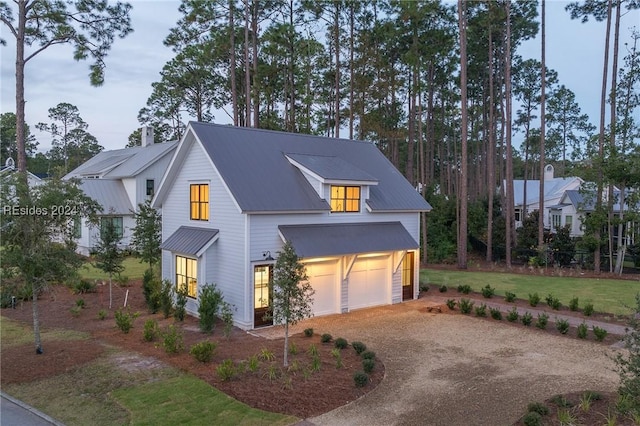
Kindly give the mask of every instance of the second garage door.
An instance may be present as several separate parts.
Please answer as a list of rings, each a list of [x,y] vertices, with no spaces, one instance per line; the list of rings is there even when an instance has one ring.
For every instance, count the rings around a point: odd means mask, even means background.
[[[358,259],[355,263],[348,278],[349,309],[355,309],[390,304],[390,292],[391,288],[389,268],[389,256],[377,256]]]
[[[337,273],[337,261],[330,261],[332,262],[306,263],[306,270],[309,281],[315,291],[313,298],[313,312],[315,316],[330,314],[339,312],[339,289]]]

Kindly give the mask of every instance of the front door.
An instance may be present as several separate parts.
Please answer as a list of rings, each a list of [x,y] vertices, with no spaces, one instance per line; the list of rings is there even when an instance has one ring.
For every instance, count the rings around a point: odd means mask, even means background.
[[[254,327],[264,326],[273,324],[272,318],[265,319],[265,315],[269,312],[271,305],[270,283],[272,279],[272,265],[256,265],[254,268]]]
[[[414,297],[414,252],[407,252],[403,260],[402,267],[402,300],[412,300]]]

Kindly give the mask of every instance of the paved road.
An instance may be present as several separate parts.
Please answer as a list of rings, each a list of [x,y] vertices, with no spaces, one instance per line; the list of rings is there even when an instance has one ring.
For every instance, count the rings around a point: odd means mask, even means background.
[[[0,424],[3,426],[64,426],[63,424],[57,421],[27,405],[18,400],[15,399],[4,393],[0,393]]]

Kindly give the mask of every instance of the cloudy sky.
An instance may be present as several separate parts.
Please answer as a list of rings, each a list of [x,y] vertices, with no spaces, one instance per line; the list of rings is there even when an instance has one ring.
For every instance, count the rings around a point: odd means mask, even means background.
[[[46,50],[28,63],[26,73],[26,119],[39,143],[39,150],[44,152],[50,148],[50,136],[34,129],[37,122],[49,122],[47,110],[62,102],[70,103],[78,107],[81,116],[89,125],[89,130],[107,150],[125,147],[129,135],[139,126],[137,115],[151,93],[151,83],[159,80],[159,73],[163,66],[174,54],[161,43],[179,18],[178,1],[158,0],[129,0],[133,7],[131,15],[134,32],[122,40],[116,40],[107,59],[106,80],[102,87],[92,87],[88,81],[88,62],[73,62],[71,49],[64,46],[55,46]],[[572,21],[564,8],[567,2],[559,0],[547,0],[547,66],[558,72],[559,81],[574,92],[583,111],[588,114],[595,125],[598,121],[604,41],[605,23]],[[1,112],[15,112],[15,44],[3,24],[0,28],[0,36],[8,42],[6,47],[0,47],[1,59],[0,70]],[[640,11],[635,11],[623,17],[621,42],[631,41],[631,26],[640,28]],[[540,58],[540,40],[536,39],[525,43],[517,52],[525,58]],[[214,117],[217,123],[230,123],[229,119],[222,111]]]

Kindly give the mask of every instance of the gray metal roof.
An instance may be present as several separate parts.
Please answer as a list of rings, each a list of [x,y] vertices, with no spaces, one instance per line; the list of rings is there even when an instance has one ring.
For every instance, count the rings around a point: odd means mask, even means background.
[[[105,178],[123,178],[135,176],[151,165],[158,159],[171,152],[177,146],[177,142],[167,142],[150,145],[146,147],[140,146],[101,152],[66,175],[65,179],[73,177],[82,177],[99,175]]]
[[[81,179],[80,187],[86,195],[93,199],[101,205],[103,209],[102,214],[109,214],[128,215],[132,214],[133,208],[122,182],[118,180],[104,179]]]
[[[161,248],[172,252],[198,256],[202,254],[201,252],[214,242],[220,230],[215,229],[201,228],[197,227],[181,226],[161,244]]]
[[[373,143],[358,141],[230,126],[191,122],[190,126],[224,180],[243,212],[330,211],[329,203],[321,199],[299,170],[285,157],[289,152],[299,155],[336,157],[358,169],[357,176],[369,175],[379,182],[377,186],[371,186],[367,204],[372,211],[428,211],[432,208],[380,151]],[[344,174],[343,163],[333,162]]]
[[[377,182],[376,178],[354,166],[340,157],[332,156],[310,155],[286,153],[286,156],[298,163],[302,166],[323,178],[329,180],[344,180],[373,182]]]
[[[299,225],[280,225],[278,228],[283,237],[292,244],[298,256],[304,258],[353,254],[373,252],[383,252],[419,248],[418,244],[400,222],[380,222],[378,223],[354,223]]]

